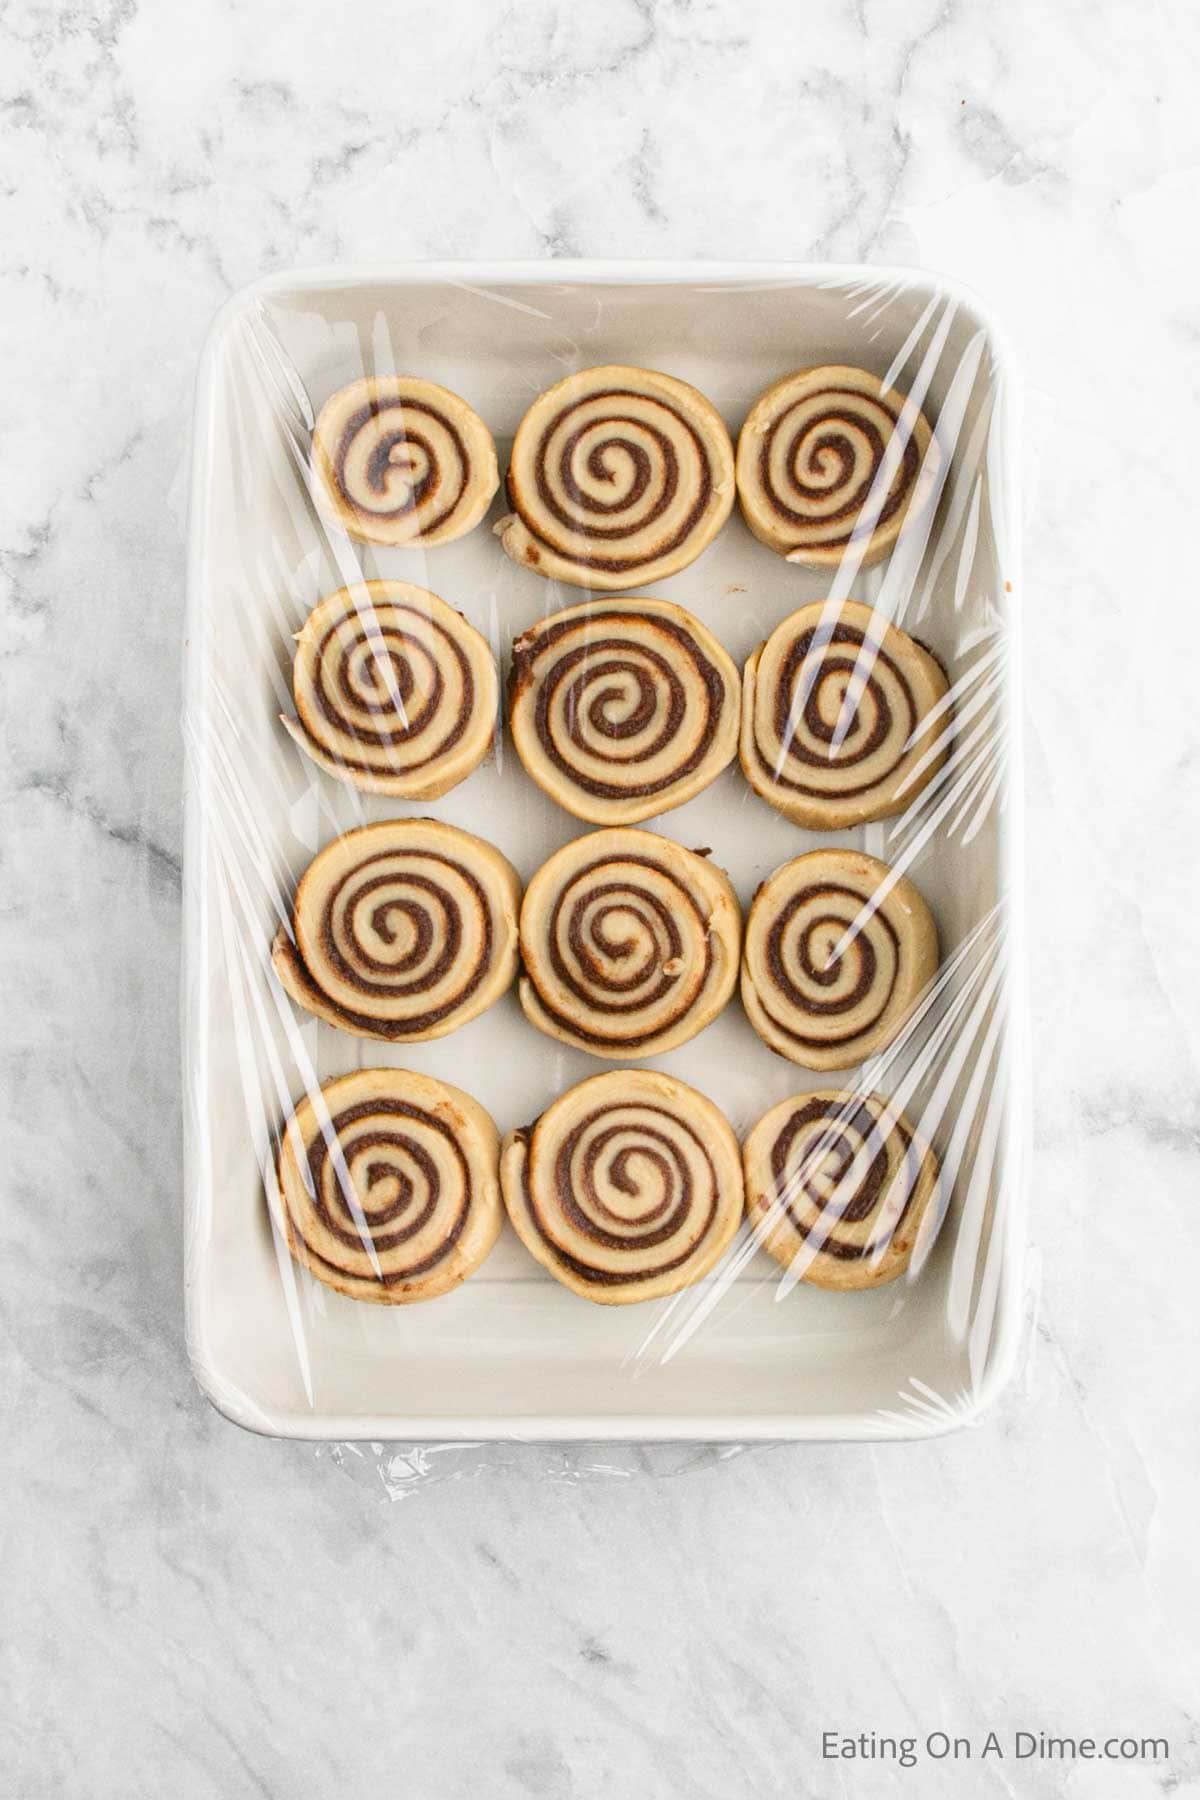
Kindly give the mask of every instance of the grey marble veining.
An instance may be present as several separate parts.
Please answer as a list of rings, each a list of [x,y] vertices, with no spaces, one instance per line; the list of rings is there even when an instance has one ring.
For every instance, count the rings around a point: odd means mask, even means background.
[[[0,15],[0,730],[0,1089],[4,1104],[0,1367],[7,1408],[0,1545],[0,1792],[17,1800],[403,1795],[575,1796],[1119,1796],[1200,1793],[1196,1449],[1200,978],[1192,830],[1200,797],[1200,656],[1190,583],[1200,371],[1197,259],[1200,16],[1182,0],[933,5],[561,0],[343,10],[313,5],[11,0]],[[1035,1108],[1030,1343],[1021,1378],[980,1429],[928,1445],[775,1449],[734,1456],[500,1450],[446,1454],[419,1482],[371,1457],[255,1440],[220,1421],[192,1388],[182,1346],[178,1055],[181,487],[195,359],[209,318],[231,289],[273,267],[378,258],[573,254],[911,259],[971,282],[1006,320],[1025,371],[1027,757]],[[821,1729],[979,1733],[996,1728],[1168,1736],[1172,1758],[1159,1766],[821,1764]]]

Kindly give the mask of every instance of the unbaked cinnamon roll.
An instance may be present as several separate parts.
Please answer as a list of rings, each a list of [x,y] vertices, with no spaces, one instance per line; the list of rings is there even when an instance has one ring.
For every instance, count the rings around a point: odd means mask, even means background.
[[[838,366],[802,369],[775,383],[756,399],[740,433],[737,451],[737,492],[745,520],[756,537],[790,561],[818,567],[836,565],[849,549],[865,565],[879,560],[895,542],[910,512],[924,503],[932,489],[939,453],[926,419],[912,402],[863,369]]]
[[[713,1020],[729,1000],[737,979],[741,916],[729,877],[701,856],[649,831],[611,828],[576,839],[550,858],[532,878],[520,914],[522,973],[518,992],[527,1018],[544,1032],[599,1056],[622,1059],[656,1056],[689,1040]]]
[[[331,1080],[300,1103],[282,1131],[275,1188],[270,1195],[272,1214],[294,1259],[327,1286],[359,1300],[404,1305],[436,1297],[459,1285],[479,1267],[497,1240],[503,1217],[497,1176],[498,1136],[490,1116],[458,1088],[407,1070],[372,1068]]]
[[[813,831],[841,829],[903,812],[947,761],[951,720],[946,673],[932,653],[869,607],[847,599],[839,603],[813,602],[787,617],[748,660],[744,674],[740,754],[743,770],[756,791],[795,823]]]
[[[321,850],[300,879],[295,899],[292,932],[280,927],[272,944],[272,961],[279,980],[294,1001],[328,1023],[363,1037],[415,1041],[440,1037],[480,1014],[504,993],[515,977],[520,884],[515,870],[495,848],[465,831],[426,818],[372,824],[346,833]]]
[[[631,1303],[670,1294],[699,1280],[715,1267],[737,1231],[743,1209],[743,1180],[736,1138],[724,1116],[707,1098],[682,1082],[649,1071],[619,1070],[589,1078],[559,1097],[531,1128],[507,1134],[501,1149],[501,1190],[512,1225],[534,1257],[562,1283],[584,1297],[605,1304]]]
[[[366,791],[419,800],[441,797],[473,771],[493,745],[498,704],[498,672],[487,642],[458,612],[429,590],[398,581],[371,580],[333,593],[317,605],[298,634],[293,669],[293,686],[298,718],[281,720],[299,746],[326,771]]]
[[[322,505],[352,537],[375,544],[436,546],[460,537],[479,524],[500,483],[493,436],[476,412],[456,394],[438,384],[409,375],[363,378],[339,390],[322,406],[313,430],[312,461]]]
[[[713,636],[693,615],[667,601],[642,599],[592,601],[555,613],[523,634],[514,645],[509,692],[509,716],[515,747],[528,773],[560,805],[577,817],[599,824],[636,823],[683,804],[715,779],[735,756],[738,739],[739,687],[736,666]]]
[[[767,1253],[805,1282],[831,1289],[864,1289],[891,1282],[909,1266],[922,1224],[940,1183],[937,1157],[901,1111],[879,1094],[825,1091],[794,1096],[769,1110],[748,1135],[744,1145],[747,1218]]]
[[[735,489],[733,448],[724,423],[712,404],[691,385],[659,372],[611,364],[569,375],[541,394],[521,420],[513,445],[506,487],[513,513],[496,527],[509,557],[542,575],[591,589],[614,591],[650,584],[684,569],[707,547],[730,515]]]
[[[896,1037],[938,968],[938,935],[931,912],[913,883],[873,857],[856,850],[825,848],[797,857],[774,872],[755,894],[746,924],[741,983],[742,1002],[753,1027],[773,1051],[804,1067],[816,1070],[848,1069],[885,1049]]]

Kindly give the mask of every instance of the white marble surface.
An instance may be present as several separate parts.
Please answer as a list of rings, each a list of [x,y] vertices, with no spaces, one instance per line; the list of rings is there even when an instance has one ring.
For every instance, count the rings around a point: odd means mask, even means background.
[[[579,0],[338,8],[313,3],[11,0],[0,15],[0,685],[0,992],[4,993],[0,1365],[9,1412],[2,1473],[0,1789],[17,1800],[325,1796],[889,1796],[1200,1794],[1197,1313],[1200,987],[1191,829],[1200,799],[1200,660],[1192,577],[1200,359],[1197,295],[1200,17],[1186,0],[914,4]],[[1027,372],[1028,801],[1036,1069],[1033,1272],[1041,1294],[1023,1378],[977,1431],[920,1446],[772,1449],[738,1457],[455,1452],[388,1501],[377,1464],[254,1439],[221,1422],[191,1386],[182,1345],[178,1037],[181,541],[178,496],[196,354],[208,319],[228,291],[267,269],[342,258],[572,255],[827,256],[920,262],[964,277],[1006,317]],[[1158,1765],[821,1763],[821,1730],[984,1733],[988,1728],[1168,1737]]]

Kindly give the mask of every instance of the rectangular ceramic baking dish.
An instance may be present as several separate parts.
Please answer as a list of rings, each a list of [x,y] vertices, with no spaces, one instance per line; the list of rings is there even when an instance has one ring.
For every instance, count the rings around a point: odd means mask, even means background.
[[[185,1046],[187,1304],[190,1357],[202,1389],[228,1418],[262,1432],[315,1439],[768,1439],[901,1437],[937,1433],[973,1419],[1005,1382],[1019,1337],[1023,1092],[1017,581],[1012,377],[998,331],[973,295],[924,272],[835,266],[549,263],[317,270],[269,277],[234,296],[215,321],[199,369],[192,476],[186,697]],[[266,951],[280,908],[313,852],[339,830],[398,813],[428,812],[492,839],[527,877],[580,827],[530,783],[501,735],[494,759],[442,800],[414,807],[365,796],[319,773],[286,737],[291,636],[320,595],[360,575],[401,577],[432,588],[465,612],[506,662],[513,638],[535,619],[580,597],[508,562],[487,526],[432,552],[354,546],[320,522],[305,477],[309,424],[327,395],[361,374],[411,370],[462,392],[495,432],[502,465],[516,424],[535,393],[571,369],[607,362],[656,366],[695,383],[736,430],[757,392],[803,364],[854,363],[926,389],[951,470],[928,541],[910,570],[889,562],[861,574],[853,588],[936,649],[965,698],[948,805],[837,837],[891,861],[901,849],[936,915],[951,975],[932,1018],[916,1092],[935,1097],[951,1192],[943,1231],[918,1280],[851,1295],[780,1285],[778,1268],[759,1255],[677,1303],[601,1308],[576,1298],[537,1267],[508,1231],[477,1275],[450,1296],[413,1308],[368,1306],[328,1291],[294,1266],[270,1225],[262,1185],[280,1123],[307,1083],[379,1061],[417,1068],[467,1088],[504,1128],[532,1120],[553,1095],[602,1066],[527,1025],[514,995],[445,1040],[401,1048],[364,1043],[296,1013],[273,982]],[[656,591],[697,613],[740,663],[781,617],[830,590],[830,576],[790,566],[753,538],[736,513],[712,548]],[[772,867],[818,842],[754,797],[735,765],[703,794],[651,826],[687,845],[711,845],[745,903]],[[740,1132],[781,1097],[828,1084],[771,1055],[734,1004],[698,1039],[655,1062],[708,1093]]]

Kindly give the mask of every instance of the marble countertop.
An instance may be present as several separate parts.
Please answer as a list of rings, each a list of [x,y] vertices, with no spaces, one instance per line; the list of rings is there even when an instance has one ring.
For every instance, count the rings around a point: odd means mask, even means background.
[[[1200,805],[1200,653],[1188,590],[1200,366],[1198,13],[1183,3],[925,4],[563,0],[342,10],[315,5],[12,0],[0,19],[0,470],[1,717],[0,990],[5,996],[0,1388],[10,1404],[3,1473],[0,1786],[17,1800],[348,1796],[813,1796],[1119,1796],[1200,1793],[1197,1320],[1200,985],[1194,857],[1178,828]],[[255,1439],[220,1420],[191,1384],[182,1335],[178,1011],[184,462],[196,355],[211,315],[230,291],[267,270],[336,260],[572,256],[828,258],[925,264],[970,282],[1006,321],[1025,371],[1029,882],[1036,1098],[1029,1340],[1019,1379],[978,1429],[931,1443],[716,1451],[328,1451]],[[986,1731],[1167,1738],[1167,1758],[1125,1764],[979,1758]],[[822,1760],[825,1732],[969,1736],[971,1763]]]

